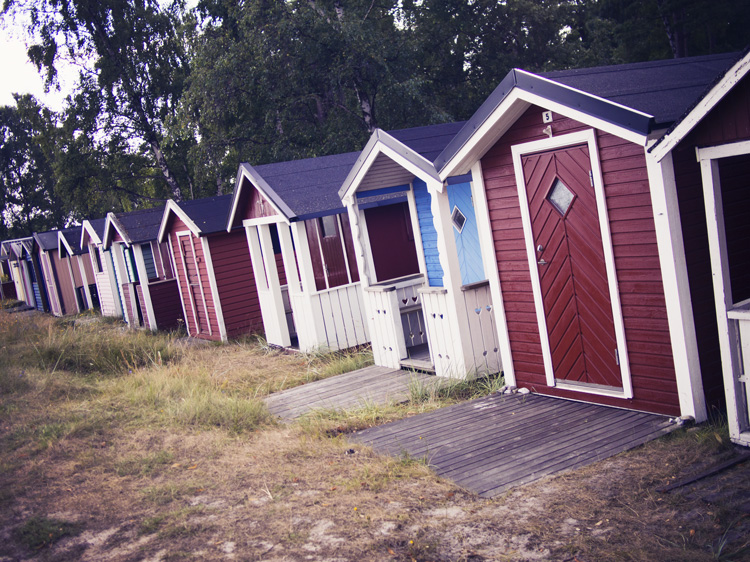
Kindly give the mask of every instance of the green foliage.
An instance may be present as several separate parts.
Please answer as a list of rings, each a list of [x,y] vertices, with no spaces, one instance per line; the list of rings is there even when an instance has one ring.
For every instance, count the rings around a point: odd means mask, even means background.
[[[28,55],[53,85],[61,56],[71,59],[81,68],[79,83],[62,114],[54,115],[29,97],[18,98],[15,108],[0,108],[0,208],[4,209],[0,238],[63,225],[67,222],[158,204],[168,198],[195,198],[230,191],[240,162],[259,164],[360,150],[374,128],[396,129],[468,118],[511,68],[534,71],[612,64],[744,49],[750,20],[750,3],[722,0],[354,0],[344,3],[333,0],[203,0],[190,9],[184,1],[130,0],[5,0],[0,17],[25,22],[32,42]]]
[[[36,516],[27,520],[25,524],[15,531],[15,538],[22,544],[31,549],[38,550],[55,542],[64,537],[79,535],[83,528],[78,524],[50,518]]]

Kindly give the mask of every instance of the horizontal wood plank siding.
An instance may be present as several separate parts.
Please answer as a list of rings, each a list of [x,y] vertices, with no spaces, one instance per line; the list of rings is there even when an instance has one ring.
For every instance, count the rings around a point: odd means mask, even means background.
[[[604,183],[629,354],[634,396],[632,401],[552,388],[547,386],[516,183],[511,151],[513,145],[547,138],[543,131],[542,108],[530,107],[482,160],[490,218],[515,370],[518,384],[543,393],[658,413],[679,414],[679,407],[653,217],[643,148],[607,133],[597,131],[597,141]],[[587,129],[583,124],[555,114],[552,126],[555,136]]]
[[[213,235],[208,239],[215,276],[228,338],[232,338],[258,330],[262,328],[262,317],[244,228],[233,232]]]
[[[177,328],[184,319],[177,281],[176,279],[172,279],[159,282],[149,285],[149,289],[157,325],[160,330],[173,330]]]
[[[243,178],[242,192],[242,196],[244,200],[240,206],[241,212],[240,220],[268,217],[274,216],[278,214],[272,206],[247,178]]]

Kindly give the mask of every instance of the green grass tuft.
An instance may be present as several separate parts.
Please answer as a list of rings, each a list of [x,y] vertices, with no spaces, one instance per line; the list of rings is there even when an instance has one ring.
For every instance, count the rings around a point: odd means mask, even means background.
[[[16,539],[22,544],[31,549],[36,550],[40,549],[53,543],[66,536],[74,536],[80,534],[82,528],[79,524],[43,517],[32,517],[22,526],[16,530],[15,535]]]

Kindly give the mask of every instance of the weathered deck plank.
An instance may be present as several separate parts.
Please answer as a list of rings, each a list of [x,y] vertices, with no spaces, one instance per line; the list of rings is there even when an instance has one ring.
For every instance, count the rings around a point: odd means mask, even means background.
[[[442,384],[436,377],[424,374],[391,369],[383,367],[374,366],[314,382],[273,394],[266,398],[266,405],[271,413],[285,420],[292,420],[316,409],[338,409],[356,407],[369,403],[386,404],[392,401],[398,402],[407,400],[410,395],[410,385],[415,378],[425,385]]]
[[[673,428],[667,417],[538,395],[495,395],[358,432],[352,436],[353,440],[370,445],[380,452],[395,455],[406,453],[414,457],[425,457],[438,474],[452,479],[458,484],[483,496],[492,497],[512,487],[532,482],[543,477],[586,465],[642,444],[668,432]]]

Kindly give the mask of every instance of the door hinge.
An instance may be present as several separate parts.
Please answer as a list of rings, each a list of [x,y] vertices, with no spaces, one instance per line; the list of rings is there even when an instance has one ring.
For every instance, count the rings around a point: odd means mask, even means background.
[[[594,185],[593,171],[591,170],[590,169],[589,174],[590,184],[592,188]]]
[[[619,354],[619,351],[616,347],[615,351],[615,355],[616,363],[619,367],[620,363]]]

